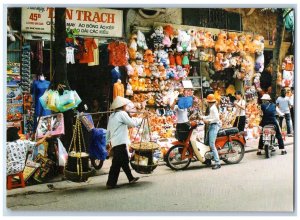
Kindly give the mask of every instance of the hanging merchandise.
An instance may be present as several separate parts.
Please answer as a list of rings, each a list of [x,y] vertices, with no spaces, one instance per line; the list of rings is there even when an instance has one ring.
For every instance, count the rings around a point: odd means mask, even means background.
[[[58,91],[49,89],[39,98],[40,105],[41,104],[44,109],[49,109],[55,112],[64,112],[68,110],[76,108],[82,101],[76,91],[70,90],[64,90],[63,94],[59,95]]]
[[[77,116],[76,121],[74,127],[72,140],[71,141],[68,154],[68,159],[64,170],[64,174],[67,179],[74,182],[83,182],[87,180],[91,175],[92,173],[90,168],[89,167],[89,155],[86,151],[85,144],[83,136],[81,121],[80,120]]]
[[[64,167],[66,163],[68,158],[68,154],[60,139],[58,138],[57,137],[58,146],[59,166],[63,166]]]
[[[36,131],[36,135],[37,139],[39,139],[45,136],[47,132],[51,132],[49,133],[53,136],[59,136],[64,134],[65,133],[64,124],[64,118],[62,113],[57,113],[59,114],[55,114],[46,116],[42,116],[39,120]]]
[[[81,63],[89,63],[94,62],[94,50],[98,48],[96,44],[94,39],[92,38],[85,38],[84,41],[84,51],[80,60],[78,61]]]
[[[129,146],[133,149],[133,152],[131,156],[130,163],[133,169],[137,172],[143,174],[147,174],[152,173],[155,168],[157,167],[158,163],[158,162],[155,156],[154,158],[154,153],[159,147],[158,143],[152,142],[151,141],[151,133],[150,129],[149,120],[148,118],[143,118],[142,123],[136,134],[135,138],[135,142],[140,130],[142,131],[141,137],[139,143],[134,143]],[[147,138],[149,140],[146,142],[143,142],[143,140],[146,141]]]
[[[22,48],[22,58],[21,75],[21,87],[23,92],[30,92],[30,86],[31,66],[30,49],[30,45],[24,45]]]
[[[127,44],[118,40],[112,42],[108,44],[109,58],[109,65],[116,66],[126,66],[128,63],[129,54],[128,53]]]

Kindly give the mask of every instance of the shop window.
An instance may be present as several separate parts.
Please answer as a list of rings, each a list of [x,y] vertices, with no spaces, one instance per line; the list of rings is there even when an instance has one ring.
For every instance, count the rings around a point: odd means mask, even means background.
[[[242,31],[242,20],[241,16],[237,13],[228,12],[222,9],[218,9],[200,8],[197,9],[193,8],[183,8],[182,10],[183,24],[186,25],[196,26],[203,27],[220,29],[224,29]]]

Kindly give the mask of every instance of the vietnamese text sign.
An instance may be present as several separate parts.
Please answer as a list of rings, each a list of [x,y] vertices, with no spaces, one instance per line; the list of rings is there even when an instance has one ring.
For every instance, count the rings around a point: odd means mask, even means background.
[[[72,29],[76,28],[80,35],[87,36],[95,36],[118,37],[122,37],[123,23],[123,12],[120,10],[107,9],[87,8],[66,8],[66,27]],[[46,7],[26,7],[22,9],[22,31],[25,32],[46,33],[50,33],[51,16],[53,16],[53,23],[54,21],[54,8]]]

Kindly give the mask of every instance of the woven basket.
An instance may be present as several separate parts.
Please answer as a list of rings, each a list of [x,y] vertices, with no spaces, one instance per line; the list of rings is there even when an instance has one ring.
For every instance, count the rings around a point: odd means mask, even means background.
[[[82,172],[82,178],[80,173],[79,176],[77,172],[72,172],[65,169],[64,172],[65,177],[69,180],[75,182],[83,182],[87,181],[88,178],[92,176],[92,172],[93,173],[91,169],[87,172]]]
[[[144,166],[136,164],[137,163],[133,163],[135,162],[131,160],[130,162],[131,166],[137,173],[144,174],[148,174],[152,173],[152,171],[159,165],[157,164]]]
[[[134,143],[129,146],[136,151],[146,151],[150,152],[148,151],[153,151],[159,148],[159,145],[157,143],[153,142],[145,142],[141,143]]]

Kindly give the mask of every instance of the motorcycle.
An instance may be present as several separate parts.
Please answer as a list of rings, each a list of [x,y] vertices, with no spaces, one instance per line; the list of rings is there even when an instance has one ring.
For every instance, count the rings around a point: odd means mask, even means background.
[[[276,136],[276,130],[274,125],[270,124],[269,125],[265,125],[262,129],[262,139],[265,152],[265,156],[266,158],[270,158],[272,154],[275,150],[275,149],[273,148],[278,146]]]
[[[187,138],[183,141],[176,141],[171,144],[175,145],[171,147],[166,154],[165,159],[167,166],[174,170],[183,170],[187,168],[191,163],[192,159],[197,160],[209,166],[214,158],[210,147],[201,142],[197,137],[199,133],[195,130],[202,123],[191,122],[191,126]],[[217,135],[216,143],[216,147],[219,155],[220,160],[222,160],[228,164],[237,164],[243,159],[245,151],[244,147],[246,142],[243,132],[239,132],[239,130],[235,127],[231,128],[225,129],[220,129]]]

